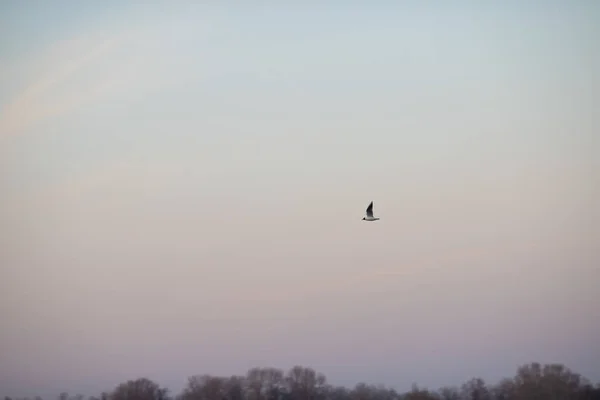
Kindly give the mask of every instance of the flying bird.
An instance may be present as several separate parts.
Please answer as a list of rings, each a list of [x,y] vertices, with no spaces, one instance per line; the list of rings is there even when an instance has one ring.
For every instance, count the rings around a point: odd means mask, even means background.
[[[366,217],[362,217],[364,218],[361,220],[370,221],[375,221],[380,219],[373,216],[373,201],[371,201],[371,202],[367,208],[366,211]]]

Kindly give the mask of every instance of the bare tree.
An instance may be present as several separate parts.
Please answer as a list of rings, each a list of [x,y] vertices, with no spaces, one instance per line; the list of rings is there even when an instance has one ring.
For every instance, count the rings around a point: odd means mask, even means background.
[[[364,383],[358,383],[351,392],[350,396],[352,400],[394,400],[399,397],[395,390],[389,389],[382,385],[371,385]]]
[[[325,393],[325,400],[346,400],[350,399],[351,395],[351,391],[345,387],[325,385],[324,389]]]
[[[496,385],[491,389],[492,396],[494,400],[512,400],[516,399],[516,385],[514,380],[512,379],[505,378]]]
[[[128,381],[117,386],[110,395],[110,400],[168,400],[168,389],[162,388],[156,383],[146,378],[141,378]]]
[[[581,387],[579,393],[580,393],[579,400],[600,400],[600,383],[595,387],[589,383],[587,383]]]
[[[515,400],[576,400],[580,395],[581,377],[562,365],[558,364],[551,364],[542,366],[538,363],[532,363],[520,367],[514,380],[515,384]]]
[[[263,400],[263,389],[262,370],[259,368],[252,368],[247,372],[246,379],[246,399],[251,400]]]
[[[483,379],[479,378],[473,378],[462,386],[461,390],[463,395],[461,397],[465,400],[492,400],[491,394],[485,383]]]
[[[436,393],[426,388],[421,388],[417,383],[413,383],[410,391],[403,394],[400,397],[401,400],[439,400],[439,395]]]
[[[196,375],[188,378],[187,386],[184,389],[179,398],[181,400],[222,400],[227,398],[227,379],[204,374],[205,375]]]
[[[461,396],[459,391],[457,388],[453,387],[442,387],[438,392],[438,397],[442,400],[461,400]]]
[[[495,385],[487,385],[482,378],[474,378],[457,387],[444,387],[435,392],[421,388],[414,384],[411,391],[401,394],[382,385],[373,385],[362,382],[355,385],[352,389],[329,385],[325,376],[308,367],[294,366],[286,373],[276,368],[252,368],[243,376],[218,377],[206,374],[189,377],[186,386],[176,398],[178,400],[600,400],[600,384],[594,385],[562,364],[549,364],[531,363],[518,367],[515,377],[503,379]],[[146,378],[140,378],[122,383],[109,393],[104,392],[99,396],[87,398],[89,400],[170,400],[167,389]],[[67,392],[62,392],[56,400],[84,400],[83,395],[70,396]],[[20,397],[11,398],[7,396],[3,400],[42,400],[39,396],[34,398]]]
[[[326,392],[326,379],[324,375],[316,372],[311,368],[307,368],[299,366],[295,366],[288,371],[285,379],[287,383],[289,392],[293,400],[316,400],[325,396]]]
[[[244,391],[245,381],[245,377],[241,376],[230,376],[225,382],[225,391],[227,400],[245,400]]]
[[[285,387],[284,375],[282,370],[274,368],[253,368],[248,371],[246,377],[246,391],[248,400],[278,400],[281,396]]]
[[[403,395],[402,398],[404,400],[438,400],[438,396],[432,392],[427,389],[423,389],[419,388],[417,384],[413,384],[411,391]]]

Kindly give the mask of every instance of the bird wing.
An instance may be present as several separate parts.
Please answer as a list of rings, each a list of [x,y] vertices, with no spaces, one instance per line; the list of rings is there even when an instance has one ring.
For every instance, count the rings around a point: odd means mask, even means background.
[[[373,217],[373,202],[371,202],[367,208],[366,211],[366,215],[369,217]]]

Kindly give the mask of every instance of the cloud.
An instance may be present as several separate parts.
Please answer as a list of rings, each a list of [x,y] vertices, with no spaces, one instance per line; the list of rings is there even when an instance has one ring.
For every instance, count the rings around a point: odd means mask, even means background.
[[[66,103],[61,99],[49,95],[54,90],[79,71],[92,64],[112,50],[118,43],[118,38],[113,37],[94,39],[84,36],[56,43],[35,61],[44,66],[42,72],[33,78],[28,85],[9,101],[0,114],[0,131],[3,135],[17,132],[45,118],[64,112],[74,105]]]
[[[161,10],[147,10],[144,6],[144,19],[138,19],[134,11],[128,18],[126,26],[117,28],[112,23],[90,33],[73,35],[70,39],[57,41],[42,51],[23,55],[18,59],[0,60],[0,139],[22,132],[58,116],[64,116],[96,101],[112,97],[111,101],[127,96],[139,97],[145,95],[150,91],[201,78],[202,60],[210,59],[209,53],[215,35],[229,34],[222,28],[228,22],[205,10],[185,9],[166,14]],[[193,11],[203,11],[199,15]]]
[[[50,118],[67,114],[103,95],[114,94],[119,91],[132,90],[136,87],[155,86],[165,82],[158,79],[164,58],[156,57],[157,48],[145,46],[151,33],[142,29],[132,30],[110,35],[83,35],[55,43],[42,53],[33,57],[21,66],[3,67],[16,75],[20,69],[31,70],[31,64],[36,65],[26,78],[27,84],[7,101],[0,111],[0,136],[6,136],[18,133]],[[152,57],[151,63],[147,58]]]

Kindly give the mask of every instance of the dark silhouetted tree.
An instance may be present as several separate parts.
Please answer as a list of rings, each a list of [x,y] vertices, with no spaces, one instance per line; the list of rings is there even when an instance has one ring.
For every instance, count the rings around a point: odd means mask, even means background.
[[[394,400],[398,398],[398,394],[393,390],[381,385],[377,386],[364,383],[358,383],[350,393],[351,400]]]
[[[579,393],[579,400],[600,400],[600,384],[598,384],[595,388],[592,384],[586,383],[580,388]]]
[[[326,392],[326,399],[329,400],[349,400],[351,397],[351,392],[348,388],[336,386],[326,386],[325,390]]]
[[[463,400],[458,389],[454,387],[442,387],[438,392],[438,397],[442,400]]]
[[[417,384],[413,384],[411,391],[405,394],[402,398],[404,400],[438,400],[438,396],[436,393],[432,392],[427,389],[423,389],[419,388]]]
[[[128,381],[117,386],[110,395],[110,400],[169,400],[168,393],[168,389],[162,388],[156,383],[146,378],[140,378],[138,379]]]
[[[547,364],[531,363],[518,367],[515,377],[504,379],[494,385],[489,385],[480,378],[474,378],[457,387],[445,387],[436,391],[420,388],[414,383],[411,392],[399,393],[382,385],[373,385],[362,382],[355,385],[352,389],[328,384],[325,376],[311,368],[295,366],[286,373],[276,368],[252,368],[243,376],[218,377],[206,374],[189,377],[186,386],[176,398],[178,400],[600,400],[600,384],[594,386],[578,374],[560,364]],[[88,400],[170,400],[167,389],[146,378],[141,378],[121,383],[111,392],[104,392],[96,397],[89,397]],[[62,392],[56,400],[85,400],[82,395],[71,396],[66,392]],[[3,400],[43,400],[38,397],[34,398],[7,397]]]
[[[581,380],[580,376],[572,372],[567,368],[562,365],[556,364],[551,364],[543,366],[537,363],[520,366],[514,379],[515,385],[515,400],[576,400],[579,396]]]
[[[198,375],[190,377],[189,376],[187,385],[178,398],[181,400],[222,400],[227,398],[227,379],[225,378],[217,377],[204,374],[206,375]]]
[[[475,378],[464,384],[461,389],[461,395],[462,399],[467,400],[492,400],[491,394],[485,383],[483,379],[479,378]]]
[[[289,370],[285,378],[290,396],[292,400],[316,400],[323,399],[326,392],[326,379],[324,375],[316,373],[313,369],[299,366],[295,366]]]
[[[516,399],[516,385],[514,380],[506,378],[506,379],[501,380],[498,384],[491,388],[492,396],[494,400],[512,400]]]
[[[245,378],[242,376],[230,376],[225,382],[225,391],[227,400],[245,400],[244,392]]]
[[[286,384],[282,370],[274,368],[253,368],[248,371],[246,377],[246,395],[248,400],[277,400],[285,394]]]

